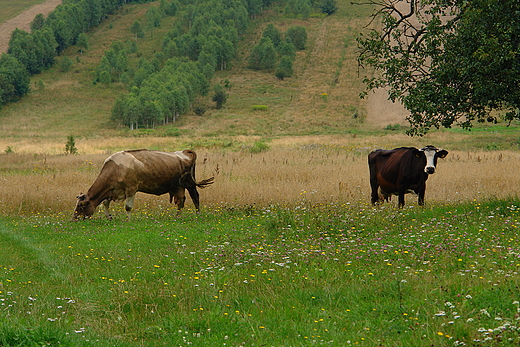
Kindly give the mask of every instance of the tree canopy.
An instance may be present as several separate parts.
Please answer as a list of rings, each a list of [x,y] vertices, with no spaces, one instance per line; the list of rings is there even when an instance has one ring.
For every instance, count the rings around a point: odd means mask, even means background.
[[[376,9],[373,15],[374,22],[382,25],[359,38],[360,51],[359,62],[361,66],[372,66],[376,71],[376,77],[366,77],[367,93],[374,88],[388,87],[390,100],[401,101],[410,114],[407,118],[411,126],[410,135],[422,135],[432,128],[449,127],[456,124],[468,130],[477,122],[496,122],[499,116],[509,121],[520,118],[520,0],[368,0]]]

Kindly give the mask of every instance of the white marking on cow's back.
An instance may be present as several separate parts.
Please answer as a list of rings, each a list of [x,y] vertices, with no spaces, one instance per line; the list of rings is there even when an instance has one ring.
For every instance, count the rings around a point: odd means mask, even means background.
[[[121,165],[128,168],[134,168],[137,166],[144,167],[144,164],[140,161],[133,155],[128,152],[122,151],[114,154],[109,157],[105,160],[105,163],[109,161],[113,161],[116,165]]]
[[[191,160],[191,158],[189,157],[181,151],[177,151],[172,154],[174,154],[183,160]]]

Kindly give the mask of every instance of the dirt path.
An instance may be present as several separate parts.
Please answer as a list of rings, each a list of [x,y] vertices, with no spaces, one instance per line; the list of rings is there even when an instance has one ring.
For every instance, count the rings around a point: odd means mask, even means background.
[[[61,3],[62,3],[62,0],[48,0],[43,3],[36,5],[25,11],[19,15],[1,24],[0,25],[0,53],[6,53],[8,48],[8,43],[12,32],[17,28],[30,32],[30,24],[36,15],[41,13],[45,16]]]

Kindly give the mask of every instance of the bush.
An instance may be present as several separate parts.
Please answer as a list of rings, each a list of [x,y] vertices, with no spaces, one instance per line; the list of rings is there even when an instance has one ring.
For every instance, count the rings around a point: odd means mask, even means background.
[[[268,106],[266,105],[253,105],[252,108],[254,110],[266,111],[268,110]]]

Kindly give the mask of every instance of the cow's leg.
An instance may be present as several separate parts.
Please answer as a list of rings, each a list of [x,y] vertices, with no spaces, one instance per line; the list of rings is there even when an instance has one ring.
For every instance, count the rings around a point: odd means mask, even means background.
[[[127,194],[127,197],[125,201],[125,210],[127,213],[128,220],[130,220],[131,216],[131,210],[132,210],[135,198],[135,195],[128,196]]]
[[[191,187],[187,188],[191,198],[195,206],[197,213],[199,210],[200,202],[199,198],[199,194],[195,185]]]
[[[406,189],[399,188],[398,191],[398,207],[400,208],[404,207],[405,201],[405,197]]]
[[[379,198],[379,186],[376,177],[372,177],[370,178],[371,192],[371,203],[374,205],[378,202]]]
[[[108,199],[103,201],[104,212],[106,217],[111,220],[112,218],[112,217],[109,211],[110,199],[109,201]]]
[[[177,214],[181,214],[180,213],[185,204],[186,197],[185,196],[185,188],[181,187],[179,187],[173,194],[174,200],[173,200],[175,205],[177,206]]]
[[[418,204],[422,206],[423,204],[424,206],[425,192],[425,185],[424,185],[416,192],[418,195]]]

